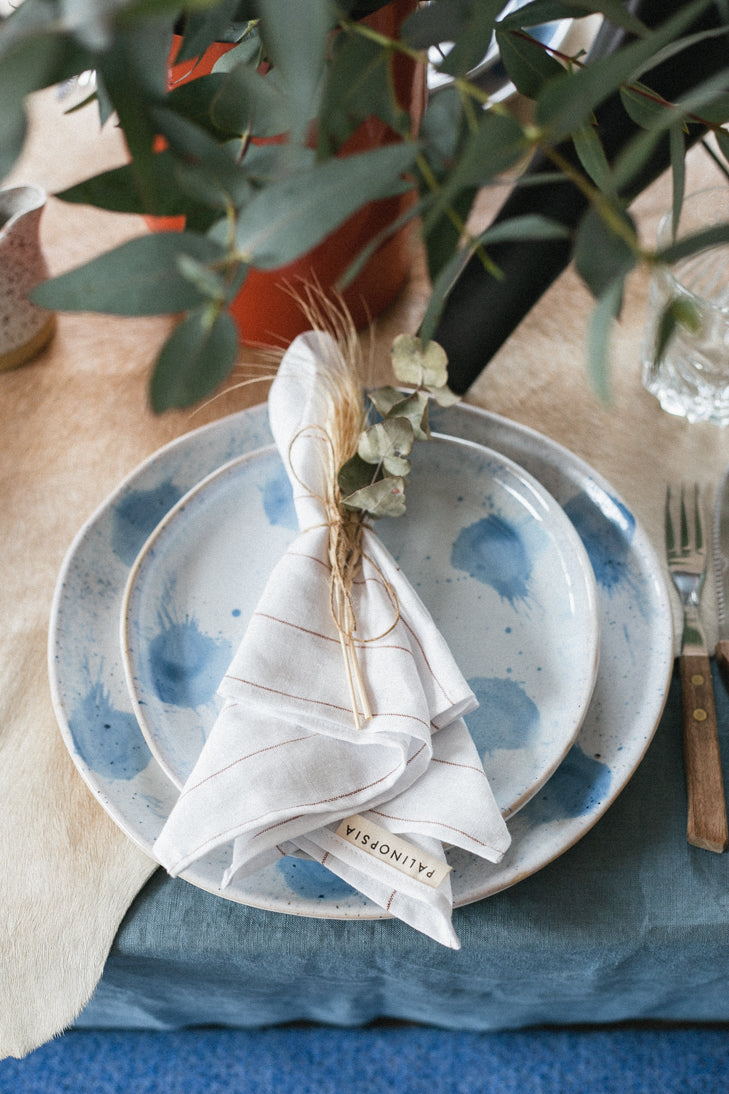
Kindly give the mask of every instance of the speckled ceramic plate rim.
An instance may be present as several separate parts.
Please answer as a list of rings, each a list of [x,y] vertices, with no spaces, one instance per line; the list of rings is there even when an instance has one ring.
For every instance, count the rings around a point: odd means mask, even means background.
[[[564,678],[561,690],[565,723],[560,729],[561,735],[549,750],[540,750],[540,763],[534,765],[534,773],[521,781],[515,796],[500,804],[504,817],[511,818],[540,790],[560,764],[576,739],[589,706],[597,675],[599,659],[599,638],[596,582],[586,551],[573,526],[560,507],[534,476],[500,453],[475,442],[433,432],[433,440],[462,447],[495,465],[511,482],[502,489],[515,498],[521,488],[518,501],[528,512],[535,497],[543,504],[542,522],[555,547],[555,551],[575,603],[573,622],[579,637],[570,636],[579,649],[579,659],[564,666]],[[175,533],[193,504],[204,504],[206,492],[211,488],[234,489],[238,478],[254,460],[276,453],[275,446],[267,446],[233,459],[202,479],[166,513],[142,547],[131,569],[123,595],[120,616],[120,638],[121,656],[131,703],[142,733],[155,760],[179,791],[182,786],[181,777],[148,715],[154,709],[155,717],[174,718],[155,697],[147,694],[139,681],[149,675],[140,671],[140,660],[144,655],[134,634],[134,622],[139,606],[140,583],[148,569],[153,553],[156,567],[171,533]],[[513,761],[518,765],[522,750],[515,750]],[[233,479],[232,487],[224,487],[227,479]],[[245,563],[245,550],[240,555],[241,566]],[[541,639],[548,643],[551,637],[545,633]]]
[[[598,822],[628,782],[648,748],[664,707],[673,663],[672,619],[668,593],[655,552],[639,524],[627,557],[654,609],[653,642],[646,650],[639,649],[634,679],[650,686],[641,703],[633,709],[633,732],[621,742],[609,790],[593,802],[590,811],[551,825],[538,820],[539,794],[513,819],[512,846],[504,861],[474,883],[464,880],[458,867],[454,870],[454,905],[460,906],[488,897],[534,874],[570,848]],[[114,507],[148,479],[162,481],[164,468],[171,459],[190,460],[195,450],[207,443],[217,446],[215,458],[197,472],[198,479],[236,454],[271,442],[265,403],[200,427],[174,440],[144,460],[97,509],[78,532],[67,553],[56,586],[49,628],[49,669],[52,697],[61,733],[78,771],[105,810],[136,844],[149,855],[150,841],[139,834],[140,823],[133,808],[129,816],[129,793],[123,793],[120,800],[116,783],[112,792],[79,753],[69,722],[70,713],[62,677],[62,633],[64,590],[80,580],[76,572],[86,564],[92,530],[109,524]],[[442,432],[488,444],[523,465],[524,452],[531,452],[534,476],[541,482],[546,478],[559,504],[587,485],[593,494],[620,501],[610,485],[582,459],[537,431],[479,408],[460,404],[446,411],[434,408],[433,425]],[[359,910],[326,905],[291,894],[291,900],[276,902],[272,910],[329,918],[383,918],[383,913],[364,900]],[[576,743],[591,733],[598,738],[608,732],[600,695],[595,693]],[[155,789],[164,796],[172,786],[153,760],[147,767]],[[225,895],[230,899],[265,909],[272,908],[271,902],[233,889]],[[217,894],[219,890],[203,878],[186,874],[187,881]],[[118,583],[113,625],[116,634],[123,581]],[[609,604],[609,598],[597,588],[601,607]],[[529,820],[536,811],[537,817],[529,828]],[[629,632],[629,620],[622,625]]]

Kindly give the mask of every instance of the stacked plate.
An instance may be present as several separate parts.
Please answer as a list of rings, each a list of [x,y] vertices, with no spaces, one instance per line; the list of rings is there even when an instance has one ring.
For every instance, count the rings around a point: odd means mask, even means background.
[[[417,448],[406,517],[378,522],[377,531],[427,605],[481,704],[467,720],[498,802],[509,822],[513,846],[498,866],[454,850],[448,852],[457,906],[489,896],[535,872],[578,840],[608,808],[640,762],[662,710],[672,665],[671,612],[660,566],[640,526],[607,484],[571,453],[531,430],[474,408],[458,406],[433,412],[434,440]],[[270,434],[266,406],[257,406],[187,434],[146,461],[100,508],[73,542],[58,582],[50,631],[51,681],[61,731],[78,769],[111,817],[149,854],[219,710],[216,690],[274,565],[298,532],[288,479]],[[266,909],[335,918],[379,917],[384,913],[314,861],[288,858],[225,890],[224,897]],[[228,848],[199,861],[184,877],[202,888],[218,893]]]

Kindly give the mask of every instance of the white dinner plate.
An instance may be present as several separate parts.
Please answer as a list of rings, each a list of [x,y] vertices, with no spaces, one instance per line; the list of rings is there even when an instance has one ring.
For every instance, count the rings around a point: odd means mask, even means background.
[[[598,630],[595,581],[585,549],[562,509],[530,474],[492,451],[464,440],[436,436],[416,449],[405,517],[377,521],[376,532],[428,608],[481,705],[466,718],[502,814],[508,818],[542,787],[570,749],[585,715],[594,686],[598,659]],[[153,755],[174,784],[181,789],[193,769],[218,712],[217,688],[240,642],[272,570],[298,532],[292,492],[279,451],[273,446],[243,456],[205,479],[172,508],[144,546],[130,574],[122,610],[121,645],[134,712]]]
[[[592,700],[576,741],[551,779],[509,822],[513,844],[500,864],[492,866],[452,852],[454,899],[459,906],[493,894],[529,876],[568,849],[597,822],[629,780],[651,740],[664,704],[673,661],[671,605],[657,558],[643,530],[610,485],[570,452],[531,430],[487,412],[460,405],[432,413],[433,428],[482,443],[513,459],[540,481],[567,513],[587,550],[597,582],[600,620],[600,665]],[[76,766],[99,801],[125,832],[148,854],[176,799],[177,790],[153,758],[136,720],[126,685],[119,641],[121,604],[129,572],[143,544],[167,511],[196,483],[229,460],[273,442],[263,404],[190,432],[157,452],[128,477],[79,532],[69,550],[57,583],[49,636],[50,675],[55,707],[63,737]],[[286,859],[225,892],[228,898],[265,909],[334,918],[381,917],[381,911],[316,864]],[[218,864],[214,870],[201,869],[184,875],[193,883],[217,893]]]

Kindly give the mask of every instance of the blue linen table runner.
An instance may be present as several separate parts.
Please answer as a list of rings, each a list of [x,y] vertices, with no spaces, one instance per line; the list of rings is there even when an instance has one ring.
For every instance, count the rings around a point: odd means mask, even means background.
[[[686,844],[679,687],[674,677],[663,717],[643,763],[611,809],[577,845],[538,873],[505,891],[454,911],[454,924],[462,940],[461,951],[447,951],[394,920],[354,921],[318,920],[267,912],[227,902],[158,872],[141,892],[122,925],[98,989],[76,1024],[81,1028],[173,1029],[214,1023],[243,1029],[301,1020],[356,1026],[383,1017],[416,1021],[453,1029],[494,1030],[541,1024],[603,1023],[630,1020],[729,1021],[729,856],[710,854]],[[725,779],[729,779],[729,694],[714,669]],[[577,810],[579,802],[566,781],[555,796],[554,811]],[[305,890],[313,881],[303,870],[298,884]]]

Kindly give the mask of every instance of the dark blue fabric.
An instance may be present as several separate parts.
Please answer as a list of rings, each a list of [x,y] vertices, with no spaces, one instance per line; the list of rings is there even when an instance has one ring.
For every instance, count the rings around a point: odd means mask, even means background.
[[[255,1032],[229,1031],[187,1031],[183,1033],[70,1033],[21,1060],[0,1062],[0,1094],[298,1094],[664,1094],[717,1094],[726,1090],[729,1071],[729,1030],[712,1029],[548,1031],[484,1034],[460,1033],[418,1028],[347,1030],[289,1028]]]
[[[682,764],[678,685],[674,679],[663,720],[642,764],[615,804],[576,846],[532,877],[495,896],[455,911],[455,926],[463,944],[459,952],[448,951],[396,921],[327,921],[270,913],[234,904],[157,873],[139,896],[119,931],[98,990],[77,1024],[85,1028],[173,1029],[214,1023],[247,1030],[301,1019],[343,1026],[357,1026],[379,1018],[405,1019],[455,1030],[480,1031],[513,1029],[536,1024],[606,1023],[626,1020],[729,1021],[729,858],[687,846],[685,838],[686,805]],[[727,786],[729,782],[729,698],[717,674],[715,681]]]

